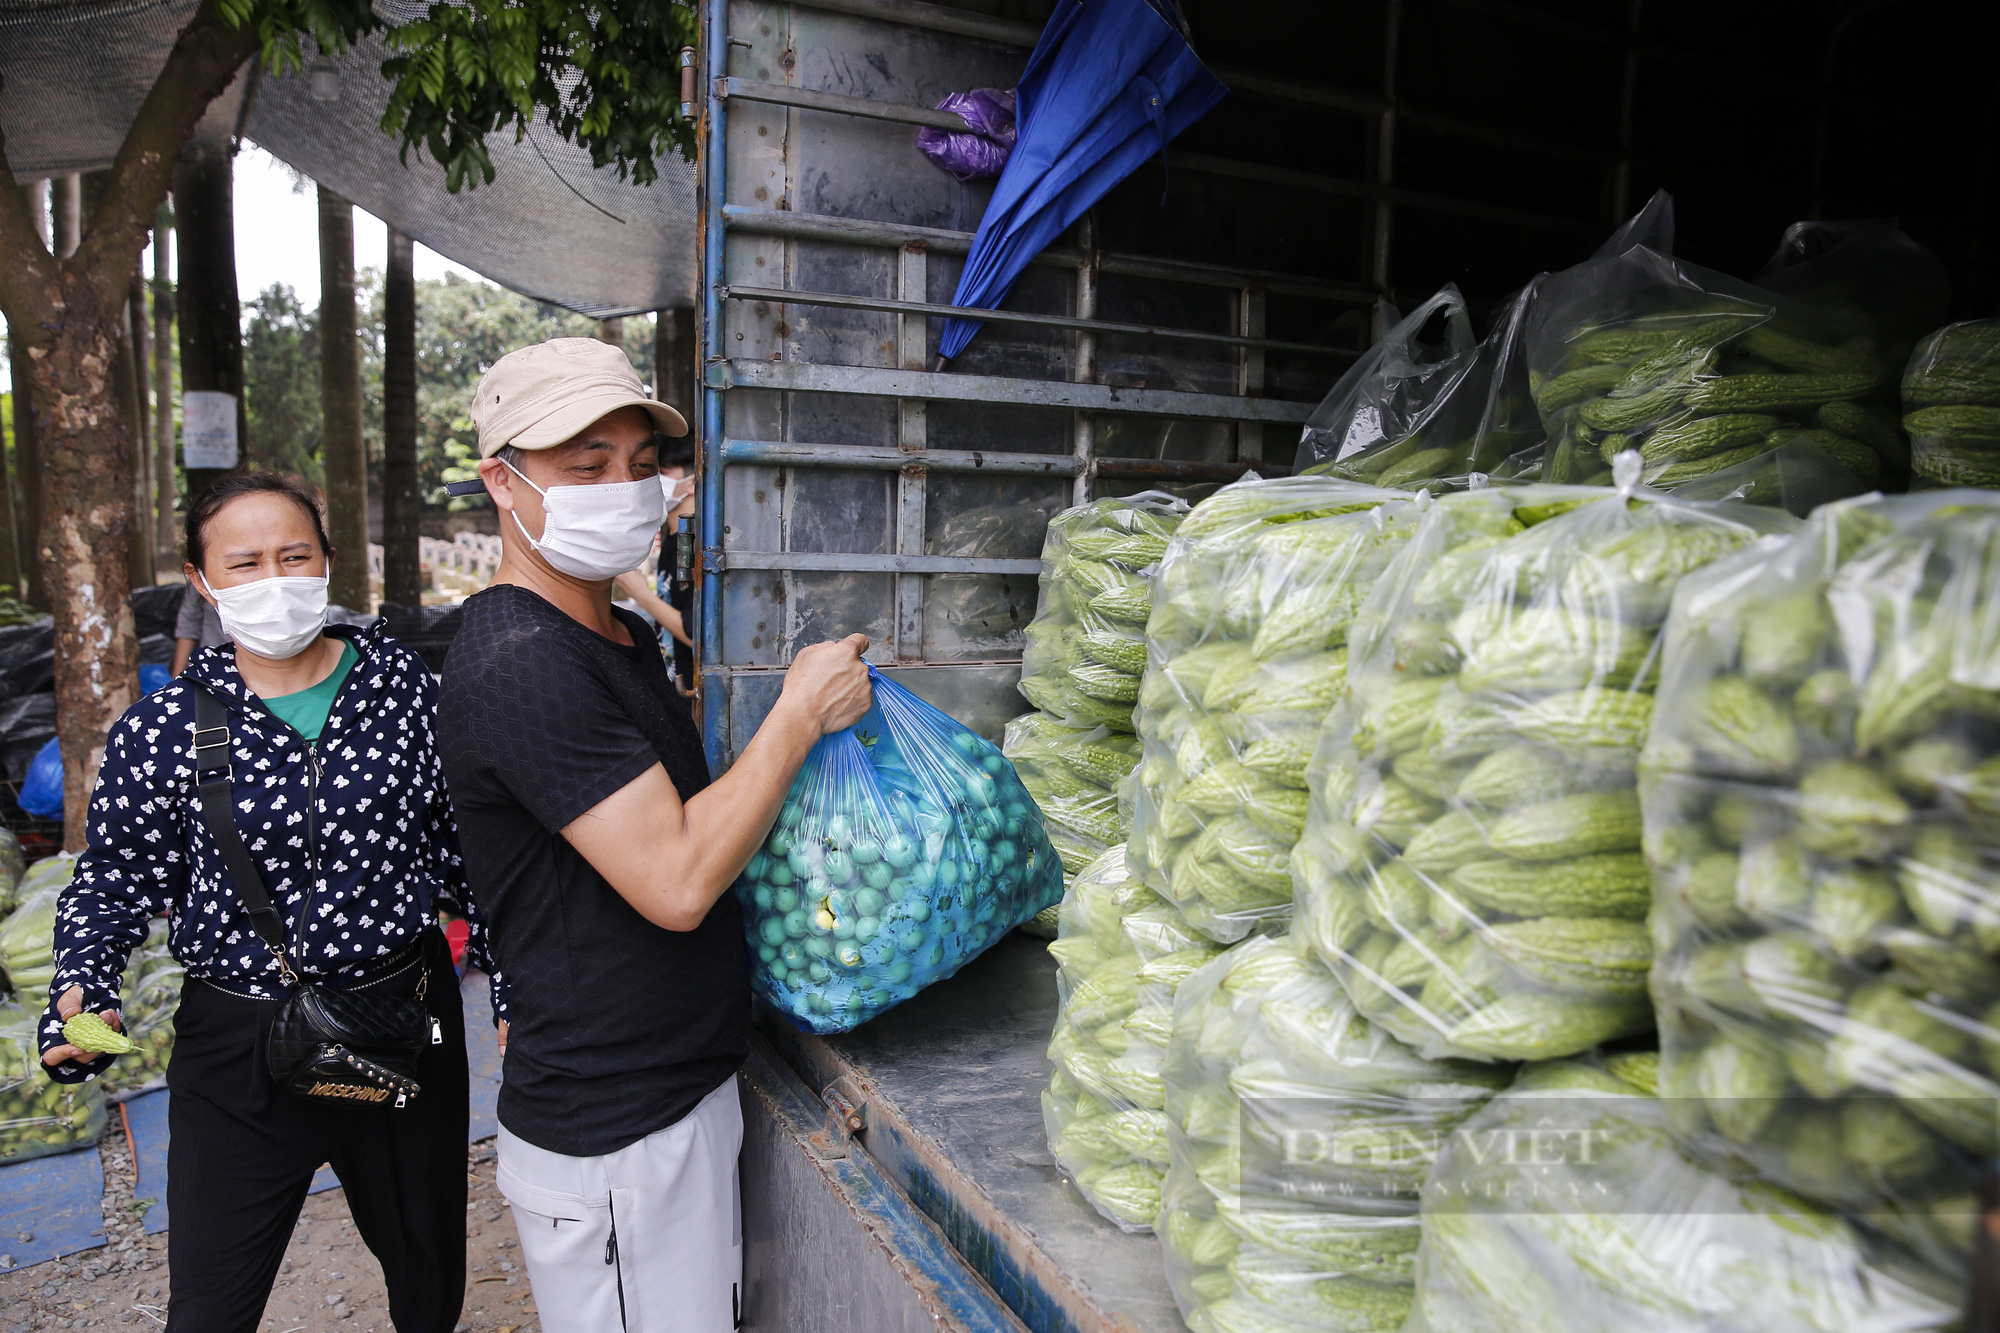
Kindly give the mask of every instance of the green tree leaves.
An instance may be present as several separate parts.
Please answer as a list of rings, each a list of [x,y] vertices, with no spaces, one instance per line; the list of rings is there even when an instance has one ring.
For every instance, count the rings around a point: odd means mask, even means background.
[[[450,192],[494,181],[495,169],[484,143],[489,134],[511,128],[518,140],[537,117],[589,152],[594,165],[646,186],[658,179],[658,158],[669,151],[694,159],[694,126],[679,116],[679,51],[696,41],[696,10],[682,0],[601,0],[588,6],[569,0],[434,0],[419,18],[400,24],[386,23],[365,0],[220,0],[223,13],[235,27],[254,26],[271,71],[299,70],[306,63],[301,37],[310,37],[322,51],[342,52],[362,35],[380,31],[393,54],[380,70],[395,85],[381,128],[400,140],[405,164],[412,148],[425,150],[444,167]]]

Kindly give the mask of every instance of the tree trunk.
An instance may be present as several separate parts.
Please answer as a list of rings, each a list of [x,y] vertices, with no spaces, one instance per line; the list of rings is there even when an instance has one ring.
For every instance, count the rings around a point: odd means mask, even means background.
[[[232,159],[226,144],[196,140],[179,154],[173,176],[176,222],[181,247],[177,301],[182,392],[207,391],[231,395],[234,400],[239,464],[248,442],[240,304],[236,278],[233,215]],[[188,495],[195,496],[227,468],[187,468]]]
[[[44,244],[30,210],[13,187],[13,175],[0,134],[0,308],[25,345],[36,435],[42,455],[38,549],[53,618],[57,727],[65,775],[65,846],[74,851],[86,844],[86,811],[109,728],[138,694],[126,540],[133,515],[129,422],[120,420],[116,374],[121,330],[129,311],[132,270],[147,229],[164,197],[176,154],[200,117],[260,46],[256,25],[230,26],[218,0],[200,0],[134,117],[73,257],[57,259]],[[232,334],[239,320],[232,295],[225,319]]]
[[[421,604],[420,505],[417,470],[416,325],[412,240],[391,227],[389,231],[384,291],[382,524],[384,601],[412,606]]]
[[[157,212],[154,233],[153,334],[155,417],[153,440],[156,527],[154,541],[157,572],[164,573],[178,565],[175,513],[174,329],[174,293],[170,273],[170,249],[175,235],[170,210],[163,205]]]
[[[333,602],[364,613],[370,610],[367,505],[367,460],[362,428],[358,338],[353,259],[353,205],[323,185],[318,190],[321,290],[318,326],[321,366],[322,444],[329,536],[337,551],[329,594]]]
[[[113,372],[122,428],[129,447],[128,473],[132,479],[133,516],[126,533],[129,581],[135,587],[151,584],[149,497],[145,484],[145,461],[148,453],[147,428],[148,415],[146,363],[142,352],[145,321],[141,293],[142,257],[134,252],[117,342],[118,358]],[[83,210],[86,217],[101,217],[100,207],[107,191],[113,188],[109,169],[84,174],[82,194]]]
[[[36,421],[43,447],[39,545],[54,623],[55,687],[59,738],[65,776],[65,850],[80,851],[86,843],[85,814],[110,725],[137,699],[136,643],[129,599],[131,584],[126,534],[132,519],[131,447],[118,399],[125,293],[114,288],[109,299],[67,267],[61,274],[64,332],[31,365]]]

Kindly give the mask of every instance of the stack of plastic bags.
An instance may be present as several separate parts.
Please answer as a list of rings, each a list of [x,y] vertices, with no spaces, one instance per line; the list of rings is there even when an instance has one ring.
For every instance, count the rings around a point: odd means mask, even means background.
[[[105,1126],[105,1090],[100,1079],[77,1085],[59,1085],[46,1076],[40,1062],[38,1028],[46,999],[30,1005],[0,1004],[0,1164],[70,1151],[94,1143]]]
[[[1668,1104],[1655,1098],[1647,1054],[1527,1066],[1513,1087],[1489,1103],[1452,1135],[1423,1188],[1422,1243],[1416,1262],[1417,1305],[1407,1333],[1906,1333],[1958,1327],[1959,1301],[1923,1274],[1874,1249],[1848,1222],[1785,1191],[1739,1180],[1690,1162],[1677,1150],[1667,1130]]]
[[[1136,716],[1144,751],[1136,782],[1129,860],[1139,879],[1174,902],[1192,925],[1219,942],[1232,943],[1289,912],[1292,894],[1289,855],[1306,821],[1306,770],[1322,719],[1345,696],[1348,629],[1379,574],[1415,530],[1420,507],[1410,494],[1315,475],[1233,484],[1201,503],[1183,523],[1161,568],[1148,638],[1149,662]]]
[[[1145,628],[1153,600],[1149,572],[1162,558],[1187,509],[1185,502],[1155,491],[1131,497],[1103,499],[1064,511],[1050,522],[1042,554],[1041,592],[1036,617],[1027,630],[1020,691],[1038,711],[1080,732],[1101,726],[1125,733],[1133,732],[1132,711],[1146,663]]]
[[[1935,485],[2000,487],[2000,319],[1952,324],[1926,337],[1913,353],[1902,380],[1904,427],[1909,437],[1915,476]]]
[[[1506,1066],[1424,1059],[1361,1017],[1332,976],[1289,937],[1242,942],[1189,978],[1180,988],[1165,1070],[1171,1161],[1158,1228],[1176,1301],[1194,1333],[1389,1333],[1400,1328],[1411,1307],[1419,1238],[1419,1189],[1441,1142],[1512,1077]]]
[[[1303,470],[1390,488],[1410,489],[1459,482],[1472,473],[1509,475],[1537,467],[1543,431],[1529,388],[1522,346],[1534,285],[1503,303],[1492,332],[1483,342],[1476,339],[1465,303],[1456,286],[1448,285],[1404,318],[1386,304],[1380,309],[1386,331],[1380,341],[1350,367],[1318,407],[1304,429],[1299,454]],[[1425,331],[1442,321],[1443,342],[1425,342]]]
[[[1604,482],[1612,457],[1631,448],[1642,455],[1648,486],[1786,505],[1797,510],[1886,483],[1900,489],[1909,453],[1896,427],[1895,378],[1914,333],[1933,325],[1943,312],[1941,262],[1888,224],[1818,224],[1825,253],[1777,268],[1755,285],[1673,259],[1671,221],[1630,232],[1628,243],[1542,281],[1525,342],[1531,384],[1550,443],[1542,479],[1554,482]],[[1791,234],[1779,261],[1792,259]]]
[[[1103,499],[1062,512],[1049,525],[1043,549],[1038,610],[1027,632],[1020,692],[1039,709],[1008,724],[1002,748],[1044,814],[1045,830],[1064,867],[1065,883],[1109,847],[1124,843],[1130,824],[1117,791],[1138,764],[1139,746],[1132,734],[1131,710],[1146,663],[1144,628],[1152,606],[1151,577],[1188,508],[1186,502],[1157,491],[1128,497]],[[1046,912],[1029,927],[1046,938],[1055,935],[1055,921]]]
[[[2000,1145],[2000,713],[2000,495],[1959,489],[1827,506],[1791,541],[1747,552],[1685,582],[1675,605],[1642,788],[1661,957],[1652,982],[1661,1020],[1663,1078],[1679,1136],[1713,1160],[1734,1163],[1891,1232],[1943,1272],[1962,1279],[1976,1212],[1971,1188]]]
[[[1419,535],[1380,582],[1350,664],[1351,703],[1328,723],[1315,764],[1312,823],[1294,858],[1301,897],[1299,930],[1347,987],[1362,1012],[1428,1056],[1520,1061],[1568,1055],[1652,1026],[1646,988],[1652,949],[1645,922],[1650,896],[1642,849],[1635,766],[1653,709],[1657,635],[1680,577],[1793,522],[1782,512],[1741,505],[1688,502],[1636,488],[1637,456],[1619,459],[1620,489],[1501,488],[1449,497],[1430,506]]]
[[[59,895],[74,876],[76,857],[71,852],[42,859],[29,868],[16,887],[16,905],[0,925],[0,968],[4,970],[17,1003],[38,1012],[46,1006],[54,975],[53,938]]]
[[[0,918],[10,913],[16,905],[19,884],[26,872],[25,856],[16,835],[10,830],[0,829]]]
[[[1159,1208],[1160,1183],[1167,1164],[1167,1129],[1160,1069],[1171,1028],[1174,993],[1180,982],[1219,952],[1219,947],[1190,929],[1171,906],[1129,876],[1122,846],[1114,847],[1073,878],[1060,909],[1060,935],[1049,948],[1059,961],[1060,1009],[1048,1054],[1056,1069],[1042,1099],[1045,1128],[1055,1160],[1097,1210],[1127,1232],[1149,1231]]]
[[[1137,737],[1102,726],[1086,729],[1068,727],[1044,713],[1033,712],[1012,720],[1006,729],[1001,751],[1013,764],[1023,785],[1042,811],[1045,830],[1064,868],[1066,882],[1109,848],[1122,845],[1129,823],[1120,810],[1117,790],[1140,762]]]

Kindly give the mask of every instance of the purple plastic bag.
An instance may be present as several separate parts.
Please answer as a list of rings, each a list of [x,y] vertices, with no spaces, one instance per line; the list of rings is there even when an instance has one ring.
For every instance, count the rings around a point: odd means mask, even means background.
[[[951,131],[925,127],[918,130],[917,146],[935,165],[961,181],[999,177],[1011,153],[1016,138],[1015,90],[975,89],[968,93],[950,93],[937,105],[937,109],[957,113],[970,127],[969,131]]]

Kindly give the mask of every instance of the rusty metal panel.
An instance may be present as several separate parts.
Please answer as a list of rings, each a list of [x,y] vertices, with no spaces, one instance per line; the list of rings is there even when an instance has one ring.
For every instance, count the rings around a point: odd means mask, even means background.
[[[1044,1053],[1057,1005],[1053,961],[1039,942],[1013,933],[958,973],[851,1033],[822,1038],[797,1032],[760,1005],[758,1023],[779,1054],[812,1086],[839,1085],[860,1110],[867,1128],[856,1139],[896,1185],[939,1226],[967,1262],[1035,1333],[1185,1333],[1164,1278],[1157,1240],[1120,1233],[1060,1177],[1044,1141],[1039,1099],[1051,1071]]]
[[[985,1284],[968,1269],[943,1236],[865,1155],[853,1149],[850,1131],[753,1035],[751,1054],[740,1079],[746,1137],[740,1163],[744,1250],[742,1328],[750,1333],[1024,1333],[1024,1327]]]

